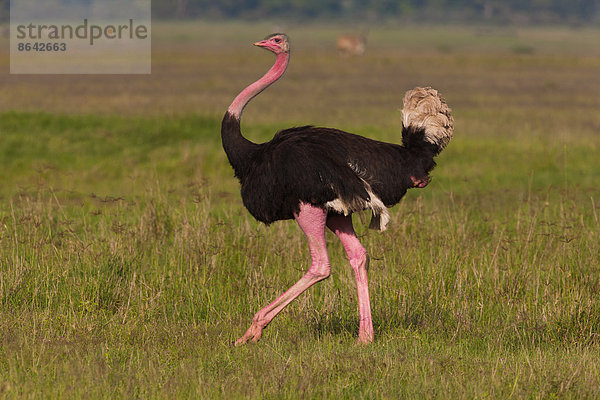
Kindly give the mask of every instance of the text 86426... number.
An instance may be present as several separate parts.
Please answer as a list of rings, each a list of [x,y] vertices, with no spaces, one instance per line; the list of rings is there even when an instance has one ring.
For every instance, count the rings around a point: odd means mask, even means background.
[[[19,42],[17,46],[18,51],[23,51],[30,52],[28,51],[45,52],[51,52],[66,51],[67,48],[66,43],[36,42],[31,43],[27,42]]]

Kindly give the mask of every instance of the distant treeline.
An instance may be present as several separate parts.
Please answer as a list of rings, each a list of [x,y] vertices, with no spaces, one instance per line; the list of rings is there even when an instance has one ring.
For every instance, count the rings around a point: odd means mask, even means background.
[[[313,18],[340,18],[372,20],[399,18],[439,21],[477,21],[530,23],[566,23],[589,22],[600,19],[600,0],[219,0],[152,0],[154,18],[247,18],[270,17]]]
[[[243,18],[247,19],[277,17],[300,19],[349,19],[371,21],[394,19],[446,22],[463,22],[538,23],[564,23],[573,24],[600,21],[600,0],[152,0],[152,14],[154,19],[210,18],[227,19]],[[8,21],[10,0],[0,0],[0,19]],[[88,6],[99,0],[52,0],[64,3],[84,3]]]

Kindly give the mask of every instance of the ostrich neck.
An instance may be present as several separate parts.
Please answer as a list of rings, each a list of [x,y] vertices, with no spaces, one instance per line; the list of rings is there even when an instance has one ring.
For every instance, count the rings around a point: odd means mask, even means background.
[[[243,90],[234,100],[225,114],[221,128],[222,144],[230,163],[235,171],[235,175],[242,181],[245,177],[250,166],[250,162],[259,145],[252,142],[242,136],[240,126],[240,121],[243,110],[250,100],[282,76],[286,69],[289,59],[289,53],[279,53],[275,63],[264,76]]]
[[[289,52],[287,52],[278,54],[275,63],[264,76],[244,89],[234,100],[227,111],[239,120],[243,111],[243,110],[250,100],[281,77],[286,70],[289,60]]]

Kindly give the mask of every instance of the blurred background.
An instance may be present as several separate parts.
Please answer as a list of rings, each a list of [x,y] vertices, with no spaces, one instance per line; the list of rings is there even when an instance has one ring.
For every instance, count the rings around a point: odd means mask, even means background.
[[[515,0],[369,0],[248,0],[244,1],[236,0],[215,1],[207,0],[152,0],[152,12],[155,19],[185,19],[196,18],[223,19],[242,18],[247,19],[283,17],[296,20],[321,19],[353,19],[357,21],[377,22],[382,20],[399,19],[406,21],[420,21],[452,23],[567,23],[575,25],[599,21],[598,0],[527,0],[523,1]],[[94,0],[45,0],[44,5],[55,3],[91,4]],[[8,20],[10,0],[1,0],[0,5],[0,18]]]
[[[484,100],[488,102],[508,93],[512,99],[565,89],[582,91],[585,82],[597,88],[580,73],[547,68],[552,63],[573,61],[573,55],[588,61],[600,53],[596,27],[600,19],[600,0],[545,0],[511,1],[488,0],[456,1],[443,0],[427,1],[402,0],[340,1],[255,0],[249,1],[152,0],[152,74],[148,76],[123,75],[115,76],[8,75],[8,34],[9,0],[1,0],[0,19],[4,25],[0,51],[1,84],[5,91],[0,98],[0,110],[40,110],[65,113],[123,114],[188,113],[207,115],[221,114],[236,93],[267,69],[271,56],[252,47],[251,43],[274,31],[285,31],[291,38],[294,57],[285,79],[278,83],[277,93],[270,90],[255,100],[263,110],[273,105],[284,106],[277,112],[247,113],[249,120],[304,122],[310,117],[314,123],[344,122],[373,124],[389,119],[390,108],[397,108],[404,91],[415,84],[432,85],[453,94],[453,103],[467,102],[471,107]],[[475,77],[474,66],[483,62],[490,74]],[[525,69],[498,68],[510,59]],[[71,0],[72,4],[93,4],[91,0]],[[539,63],[547,65],[540,72]],[[545,96],[540,101],[552,101]]]

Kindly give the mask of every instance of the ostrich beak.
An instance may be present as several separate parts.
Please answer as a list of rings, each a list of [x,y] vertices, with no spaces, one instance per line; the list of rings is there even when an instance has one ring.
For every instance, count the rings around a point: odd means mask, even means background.
[[[267,42],[266,40],[262,40],[264,41],[256,42],[253,44],[256,46],[261,47],[265,47],[267,46]]]

